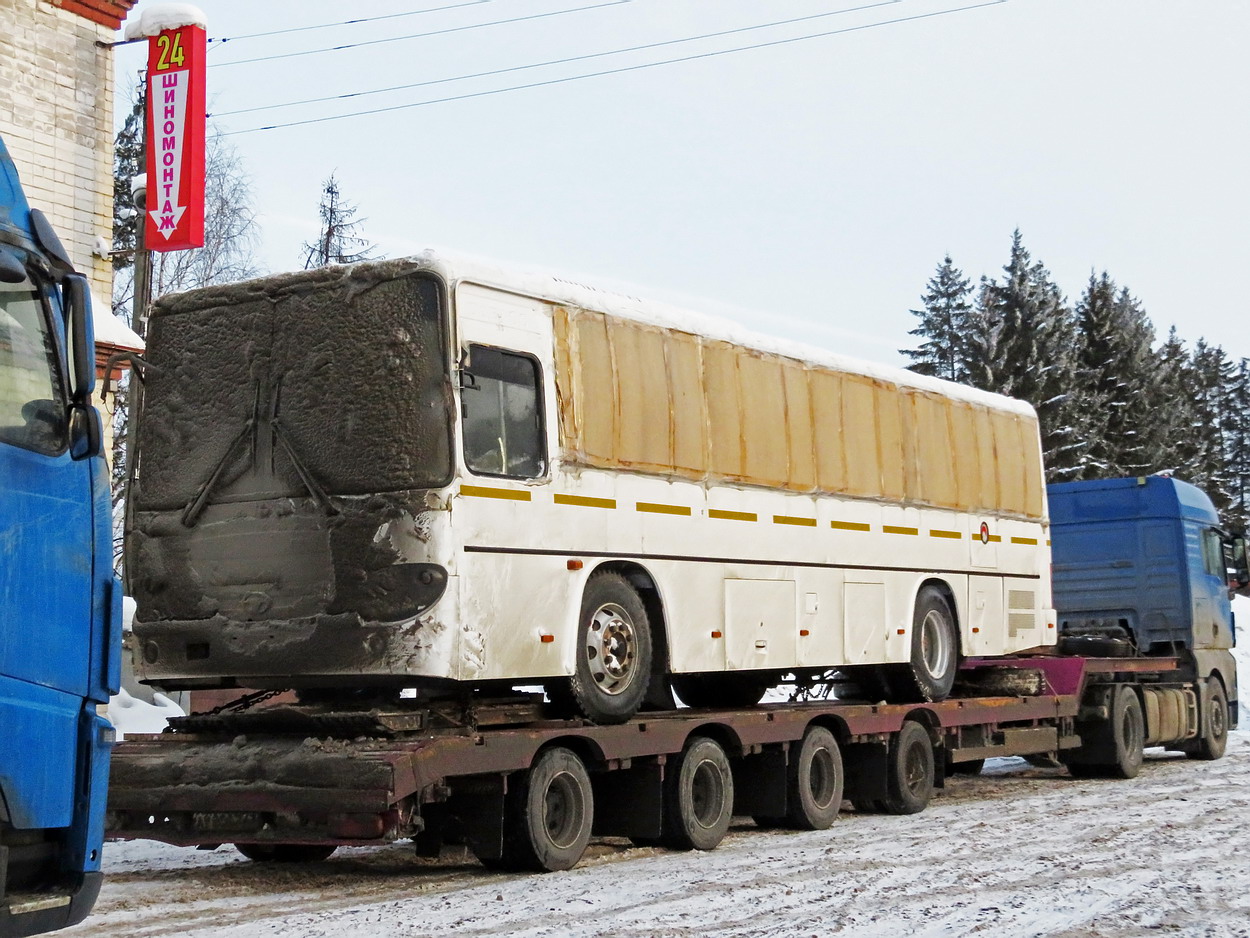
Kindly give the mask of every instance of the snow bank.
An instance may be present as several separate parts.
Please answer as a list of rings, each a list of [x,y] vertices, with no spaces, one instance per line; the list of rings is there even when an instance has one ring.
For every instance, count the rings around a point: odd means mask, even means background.
[[[193,24],[207,30],[207,17],[197,6],[185,3],[158,3],[141,10],[138,17],[127,22],[124,34],[125,40],[134,40],[157,35],[163,31]]]
[[[111,697],[108,706],[107,717],[117,731],[118,740],[123,739],[128,734],[160,733],[166,728],[168,719],[172,717],[185,716],[184,712],[179,705],[161,693],[154,693],[154,703],[148,703],[133,696],[122,687],[116,696]]]

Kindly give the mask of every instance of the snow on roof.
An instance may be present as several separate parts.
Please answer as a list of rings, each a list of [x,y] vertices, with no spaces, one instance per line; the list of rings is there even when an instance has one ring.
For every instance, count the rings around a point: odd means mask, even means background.
[[[127,22],[124,33],[125,40],[134,40],[157,35],[163,31],[193,24],[207,30],[207,17],[198,7],[187,3],[157,3],[140,10],[138,18]]]
[[[599,287],[556,273],[530,270],[456,252],[428,249],[410,259],[443,272],[450,282],[463,280],[606,313],[652,325],[705,336],[773,354],[926,391],[970,403],[1035,417],[1035,409],[1027,402],[902,369],[841,355],[815,346],[758,333],[728,319]]]
[[[92,315],[96,345],[136,351],[142,351],[145,347],[144,340],[119,318],[111,313],[110,307],[93,297],[92,307],[94,311]]]

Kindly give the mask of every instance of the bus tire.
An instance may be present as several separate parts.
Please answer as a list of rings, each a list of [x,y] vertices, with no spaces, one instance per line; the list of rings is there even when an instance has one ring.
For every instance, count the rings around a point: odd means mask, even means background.
[[[665,794],[663,844],[671,849],[684,850],[710,850],[715,848],[727,833],[732,817],[734,798],[733,776],[726,753],[717,742],[707,737],[694,737],[687,745],[666,781]]]
[[[614,573],[599,573],[590,578],[583,593],[573,676],[567,681],[567,693],[554,692],[553,698],[568,697],[576,710],[587,719],[598,724],[618,724],[628,721],[639,709],[646,694],[651,672],[653,648],[649,621],[641,598],[624,577]]]
[[[940,701],[948,697],[953,687],[959,666],[960,652],[959,637],[953,612],[943,592],[933,586],[924,586],[917,596],[913,618],[910,662],[905,681],[891,682],[894,686],[906,684],[906,696],[925,701]]]
[[[294,863],[307,862],[318,862],[329,858],[336,850],[336,845],[318,844],[250,843],[235,843],[235,848],[245,857],[254,862]]]
[[[580,860],[590,839],[594,812],[593,790],[584,764],[570,749],[554,747],[542,751],[528,771],[511,777],[517,784],[511,785],[505,802],[504,849],[498,868],[515,871],[551,872],[570,869]]]
[[[799,830],[823,830],[831,826],[841,809],[845,778],[840,749],[832,733],[826,727],[810,726],[803,738],[796,757],[789,766],[787,797],[789,826]]]
[[[1228,708],[1227,699],[1221,683],[1217,677],[1209,677],[1201,691],[1200,697],[1201,703],[1199,733],[1197,737],[1185,745],[1184,751],[1189,758],[1209,761],[1221,758],[1226,751],[1228,728]]]
[[[879,802],[884,813],[898,815],[916,814],[924,810],[933,796],[935,783],[935,756],[932,742],[925,727],[913,721],[906,721],[891,742],[887,756],[886,783],[886,797]]]
[[[750,707],[758,704],[770,686],[767,680],[752,672],[715,673],[674,675],[671,679],[673,689],[682,702],[692,708],[735,708]]]

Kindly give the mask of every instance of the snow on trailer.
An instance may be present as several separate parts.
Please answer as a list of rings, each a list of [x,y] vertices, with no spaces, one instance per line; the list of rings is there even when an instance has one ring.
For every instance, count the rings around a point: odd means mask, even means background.
[[[760,826],[815,830],[831,826],[846,797],[861,811],[908,815],[922,811],[950,772],[976,770],[990,756],[1049,754],[1080,776],[1133,777],[1146,744],[1185,745],[1194,734],[1185,726],[1163,739],[1143,715],[1147,702],[1165,698],[1180,680],[1173,659],[1087,659],[1055,656],[972,663],[961,672],[960,696],[922,705],[828,701],[766,705],[736,710],[678,710],[643,714],[628,723],[604,726],[550,717],[540,698],[479,702],[470,707],[418,703],[406,708],[339,711],[302,705],[176,718],[163,736],[127,740],[114,755],[108,823],[110,837],[154,839],[177,845],[233,844],[257,861],[323,859],[341,845],[378,845],[412,837],[419,852],[436,854],[444,843],[462,843],[490,868],[542,871],[568,869],[578,862],[592,835],[628,837],[638,844],[705,850],[716,848],[734,816],[752,816]]]

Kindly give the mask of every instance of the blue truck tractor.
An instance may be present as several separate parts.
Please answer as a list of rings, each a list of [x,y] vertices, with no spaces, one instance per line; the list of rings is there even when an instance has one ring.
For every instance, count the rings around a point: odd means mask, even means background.
[[[100,888],[100,864],[112,727],[97,713],[119,682],[121,589],[113,574],[108,474],[102,454],[101,420],[91,401],[95,368],[89,291],[44,214],[29,207],[7,149],[0,140],[0,555],[0,837],[0,938],[38,934],[77,923],[90,911]]]
[[[1175,658],[1179,669],[1142,698],[1147,733],[1152,725],[1188,725],[1191,738],[1171,746],[1196,758],[1218,759],[1224,752],[1228,730],[1237,726],[1237,676],[1234,656],[1235,632],[1230,595],[1249,589],[1244,537],[1224,530],[1211,500],[1197,487],[1167,476],[1153,476],[1055,484],[1048,487],[1052,546],[1054,602],[1058,617],[1061,652],[1082,656]]]

